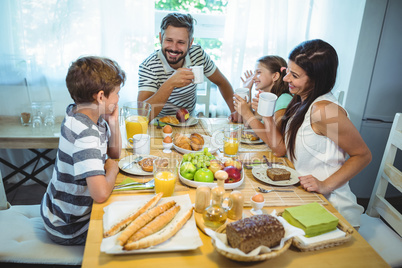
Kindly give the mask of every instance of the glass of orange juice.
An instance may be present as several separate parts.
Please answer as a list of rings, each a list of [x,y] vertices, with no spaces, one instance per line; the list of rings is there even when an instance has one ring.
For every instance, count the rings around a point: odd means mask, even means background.
[[[155,184],[155,193],[163,192],[163,197],[168,197],[173,195],[176,182],[178,175],[178,160],[173,158],[158,158],[153,161],[153,169]]]
[[[238,153],[240,140],[241,136],[241,125],[230,124],[226,126],[225,125],[224,134],[224,144],[223,148],[224,154],[227,157],[236,157],[237,153]]]
[[[128,102],[123,105],[123,113],[125,124],[126,129],[127,139],[130,143],[134,135],[139,134],[147,134],[149,121],[150,118],[151,106],[149,103],[136,101],[137,102]]]

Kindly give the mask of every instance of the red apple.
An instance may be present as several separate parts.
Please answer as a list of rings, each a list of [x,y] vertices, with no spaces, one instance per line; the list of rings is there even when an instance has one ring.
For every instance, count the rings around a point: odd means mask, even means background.
[[[236,168],[240,171],[242,170],[242,165],[241,161],[237,160],[229,159],[225,161],[224,166],[226,167],[230,166],[234,166]]]
[[[241,173],[236,167],[230,166],[228,166],[222,169],[228,173],[228,179],[224,181],[226,182],[224,183],[232,183],[237,182],[241,180]]]
[[[177,110],[176,114],[176,118],[181,122],[184,122],[188,120],[190,116],[190,115],[187,109],[183,108],[182,108],[178,110]]]

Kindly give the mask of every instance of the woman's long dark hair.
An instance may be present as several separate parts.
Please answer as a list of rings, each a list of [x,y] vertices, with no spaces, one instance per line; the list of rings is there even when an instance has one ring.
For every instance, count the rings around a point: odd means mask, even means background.
[[[311,105],[316,98],[331,91],[334,86],[336,80],[338,63],[338,57],[334,48],[329,44],[324,41],[317,39],[313,40],[305,41],[293,49],[289,56],[289,60],[293,62],[304,70],[309,78],[311,86],[306,99],[302,101],[300,96],[296,95],[289,104],[284,116],[283,117],[281,127],[281,132],[284,137],[287,129],[288,152],[288,156],[292,161],[295,160],[295,142],[297,133],[304,120],[305,115]],[[288,129],[287,127],[288,122],[289,124]]]

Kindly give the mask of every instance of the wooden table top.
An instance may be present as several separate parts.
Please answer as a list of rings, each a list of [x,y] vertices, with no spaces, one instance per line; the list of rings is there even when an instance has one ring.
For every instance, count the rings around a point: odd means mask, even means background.
[[[136,196],[154,193],[150,191],[132,191],[113,193],[105,203],[100,204],[94,203],[92,210],[82,266],[83,268],[104,267],[164,267],[168,265],[175,267],[242,267],[246,266],[261,267],[365,267],[390,267],[360,235],[357,231],[353,232],[351,241],[339,246],[312,252],[301,252],[292,246],[283,254],[268,261],[244,263],[233,261],[219,254],[214,248],[209,237],[198,229],[203,245],[195,250],[187,251],[125,255],[110,255],[100,251],[103,229],[103,208],[117,201],[135,200]],[[280,162],[292,166],[286,158],[276,158],[269,150],[256,152],[240,153],[239,156],[242,160],[261,159],[264,153],[271,161]],[[323,196],[306,192],[298,198],[308,202],[314,195],[318,196],[328,210],[335,214],[342,221],[347,222]],[[191,188],[185,185],[178,180],[176,186],[174,195],[189,194],[191,201],[195,201],[195,188]],[[143,182],[152,178],[119,173],[116,185],[128,177]],[[162,141],[154,137],[151,155],[166,156],[158,145]],[[287,204],[282,205],[278,204],[266,204],[265,212],[270,213],[275,209],[279,213],[286,208]],[[245,170],[245,182],[258,183],[249,170]],[[299,185],[285,187],[298,191],[303,191]],[[181,154],[173,150],[170,156],[181,158]],[[122,158],[131,153],[129,149],[123,149]],[[249,214],[249,207],[245,206],[244,211]],[[266,189],[270,186],[265,184]],[[226,194],[231,191],[227,189]],[[244,187],[241,191],[246,190]]]

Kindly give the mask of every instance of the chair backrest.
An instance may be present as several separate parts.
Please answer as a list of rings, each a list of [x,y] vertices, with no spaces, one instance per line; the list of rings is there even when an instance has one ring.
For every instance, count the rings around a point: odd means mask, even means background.
[[[402,216],[400,212],[388,202],[385,198],[386,191],[389,183],[402,193],[402,172],[395,167],[394,164],[395,157],[398,150],[402,150],[402,113],[397,113],[395,116],[390,133],[376,180],[366,213],[370,216],[377,217],[381,216],[401,237],[402,235]]]
[[[211,82],[209,79],[204,76],[204,83],[198,85],[197,88],[197,103],[200,104],[204,104],[205,106],[205,117],[209,117],[209,110],[210,98]]]

